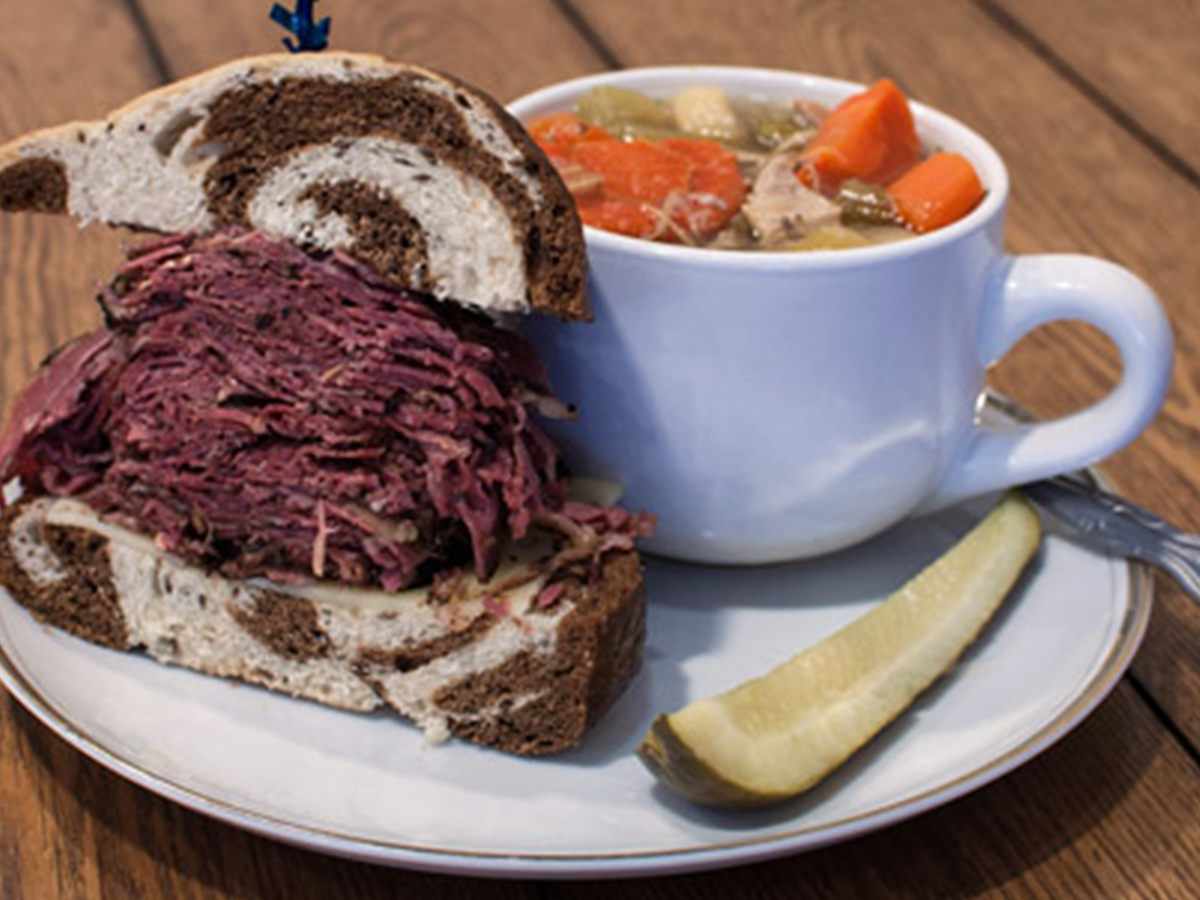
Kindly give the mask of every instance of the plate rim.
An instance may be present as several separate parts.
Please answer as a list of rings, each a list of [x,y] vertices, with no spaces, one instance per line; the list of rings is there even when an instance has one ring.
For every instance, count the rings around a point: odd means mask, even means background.
[[[194,811],[233,826],[286,843],[355,860],[436,873],[490,877],[559,879],[624,877],[675,874],[739,865],[806,851],[875,831],[951,802],[1008,774],[1070,733],[1112,692],[1130,665],[1146,634],[1153,603],[1152,571],[1141,562],[1105,557],[1126,569],[1127,602],[1118,632],[1097,670],[1062,710],[1017,746],[948,782],[941,782],[917,794],[834,821],[788,829],[773,834],[694,847],[659,850],[588,853],[518,853],[425,847],[411,842],[384,841],[296,823],[216,798],[153,771],[154,767],[133,761],[78,727],[20,672],[4,647],[0,645],[0,682],[34,717],[85,756],[140,787]],[[15,603],[4,591],[5,602]]]

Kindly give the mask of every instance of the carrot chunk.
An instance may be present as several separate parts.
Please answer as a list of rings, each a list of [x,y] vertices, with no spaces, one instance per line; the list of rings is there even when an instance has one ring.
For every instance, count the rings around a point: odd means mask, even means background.
[[[670,194],[687,192],[695,165],[692,161],[678,154],[646,141],[637,140],[629,142],[597,141],[577,144],[572,148],[571,160],[586,169],[603,177],[606,191],[662,208]]]
[[[921,150],[910,108],[904,95],[890,79],[883,79],[866,91],[849,98],[829,113],[822,123],[817,134],[801,156],[802,166],[798,175],[806,184],[828,194],[834,193],[845,179],[856,178],[868,183],[884,184],[896,178],[914,165]]]
[[[614,139],[612,135],[600,127],[587,122],[573,112],[556,112],[532,119],[526,126],[527,130],[536,141],[541,142],[545,141],[563,144],[572,144],[583,140]]]
[[[985,191],[972,164],[960,154],[943,152],[932,155],[888,186],[888,190],[902,219],[917,232],[923,233],[935,230],[960,219],[972,210],[984,196]]]
[[[587,225],[622,234],[670,242],[681,240],[703,241],[717,234],[739,210],[747,192],[734,154],[713,140],[683,139],[621,141],[573,113],[554,113],[529,122],[528,130],[559,171],[575,199],[582,221]]]
[[[604,129],[587,122],[573,112],[556,112],[532,119],[526,126],[529,133],[551,160],[557,163],[568,158],[572,147],[577,143],[604,140],[615,140],[611,134]]]
[[[704,240],[715,236],[739,211],[746,195],[746,186],[734,154],[714,140],[666,139],[659,142],[659,146],[689,159],[695,164],[691,176],[687,193],[670,199],[665,210],[673,222],[695,239]]]
[[[652,206],[629,198],[619,196],[603,191],[575,197],[576,207],[584,224],[607,231],[628,236],[654,240],[664,236],[666,218]]]

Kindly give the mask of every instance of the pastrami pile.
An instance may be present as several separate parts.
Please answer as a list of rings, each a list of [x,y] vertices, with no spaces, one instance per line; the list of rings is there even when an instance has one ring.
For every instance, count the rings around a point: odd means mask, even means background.
[[[226,231],[208,237],[176,236],[141,245],[101,296],[107,326],[73,343],[51,360],[23,393],[0,443],[0,481],[19,476],[27,493],[77,497],[110,520],[153,536],[162,548],[229,577],[265,576],[285,580],[318,577],[395,589],[424,580],[437,568],[470,560],[481,577],[491,573],[504,540],[522,538],[535,522],[548,523],[563,534],[603,535],[605,546],[627,546],[648,527],[644,518],[567,503],[555,451],[532,413],[560,409],[531,350],[519,337],[470,312],[393,288],[347,256],[311,257],[292,245],[248,231]]]

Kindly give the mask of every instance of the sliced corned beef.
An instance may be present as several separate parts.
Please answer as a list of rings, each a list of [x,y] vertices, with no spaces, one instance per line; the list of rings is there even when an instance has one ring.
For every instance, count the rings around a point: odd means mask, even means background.
[[[27,490],[81,498],[104,516],[155,537],[161,547],[228,576],[321,577],[394,589],[411,583],[435,565],[471,557],[479,574],[488,574],[506,536],[521,538],[536,519],[563,515],[564,488],[557,474],[557,454],[531,415],[538,406],[554,405],[540,368],[526,343],[483,317],[391,287],[347,257],[312,258],[292,245],[250,232],[228,231],[207,237],[172,236],[137,247],[102,297],[108,327],[66,347],[29,385],[0,441],[0,478],[20,475]],[[625,532],[645,530],[626,521]]]

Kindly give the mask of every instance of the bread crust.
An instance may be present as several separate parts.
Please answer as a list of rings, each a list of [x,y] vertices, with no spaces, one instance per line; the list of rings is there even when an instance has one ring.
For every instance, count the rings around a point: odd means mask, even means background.
[[[487,745],[502,745],[528,756],[554,752],[564,737],[575,743],[627,686],[640,666],[645,638],[644,590],[641,561],[634,552],[614,553],[607,557],[594,586],[587,588],[576,578],[565,590],[573,609],[559,626],[557,647],[552,654],[522,653],[475,678],[467,679],[438,691],[436,700],[442,708],[465,714],[449,725],[454,735]],[[534,701],[518,706],[512,703],[501,716],[473,717],[469,712],[517,698],[537,684],[546,688]]]
[[[39,620],[96,644],[118,650],[130,649],[129,634],[119,601],[113,589],[113,576],[102,538],[78,529],[63,529],[39,523],[19,530],[20,517],[18,508],[9,508],[0,519],[0,583]],[[23,564],[17,548],[21,540],[41,546],[56,559],[64,561],[69,566],[71,587],[69,592],[36,578],[29,566]]]
[[[553,606],[542,609],[535,599],[503,594],[482,605],[467,606],[460,617],[429,592],[408,606],[353,612],[342,602],[310,591],[301,596],[257,582],[233,582],[199,570],[156,549],[151,541],[106,523],[99,531],[76,518],[55,518],[55,505],[79,503],[42,498],[21,501],[0,515],[0,584],[40,621],[107,648],[144,651],[159,661],[254,684],[342,708],[365,711],[386,705],[419,723],[434,739],[448,734],[520,756],[553,754],[572,747],[625,689],[641,667],[646,624],[642,561],[635,550],[605,553],[594,579],[575,572],[553,577],[564,585]],[[472,671],[456,671],[447,661],[470,652],[487,661]],[[450,624],[441,631],[405,627],[429,612]],[[426,682],[431,688],[417,701],[410,685]],[[444,677],[430,677],[439,666],[447,670]],[[491,635],[498,649],[482,645]]]
[[[244,196],[259,190],[267,176],[296,161],[299,187],[287,195],[285,236],[319,249],[343,248],[401,285],[501,312],[534,310],[566,319],[588,319],[582,286],[586,260],[581,227],[571,196],[552,165],[512,115],[485,93],[449,75],[369,54],[329,52],[317,55],[271,55],[238,60],[144,94],[99,121],[71,123],[34,132],[0,148],[0,211],[70,212],[80,219],[158,231],[206,230],[235,222],[277,232],[260,207],[248,212]],[[432,201],[415,199],[418,187],[394,174],[415,163],[390,149],[402,144],[428,153],[430,170],[459,173],[424,190],[437,192],[463,178],[471,189],[460,198],[444,197],[445,215],[427,212]],[[228,99],[257,93],[269,94],[256,113],[214,135],[212,114]],[[496,241],[498,216],[507,217],[524,280],[518,288],[510,271],[488,268],[506,246]],[[482,247],[478,272],[454,273],[435,250],[444,244],[452,248]],[[361,201],[317,209],[304,192],[335,186],[356,186]],[[363,225],[387,207],[385,197],[402,211],[377,232]],[[298,102],[323,92],[330,98],[327,104]],[[356,140],[360,145],[340,170],[336,165]],[[248,129],[255,140],[236,146],[236,136]],[[275,152],[247,161],[259,144]],[[328,148],[319,168],[309,157]],[[231,193],[241,199],[229,205],[220,200]],[[346,114],[349,102],[357,103],[357,115]]]

